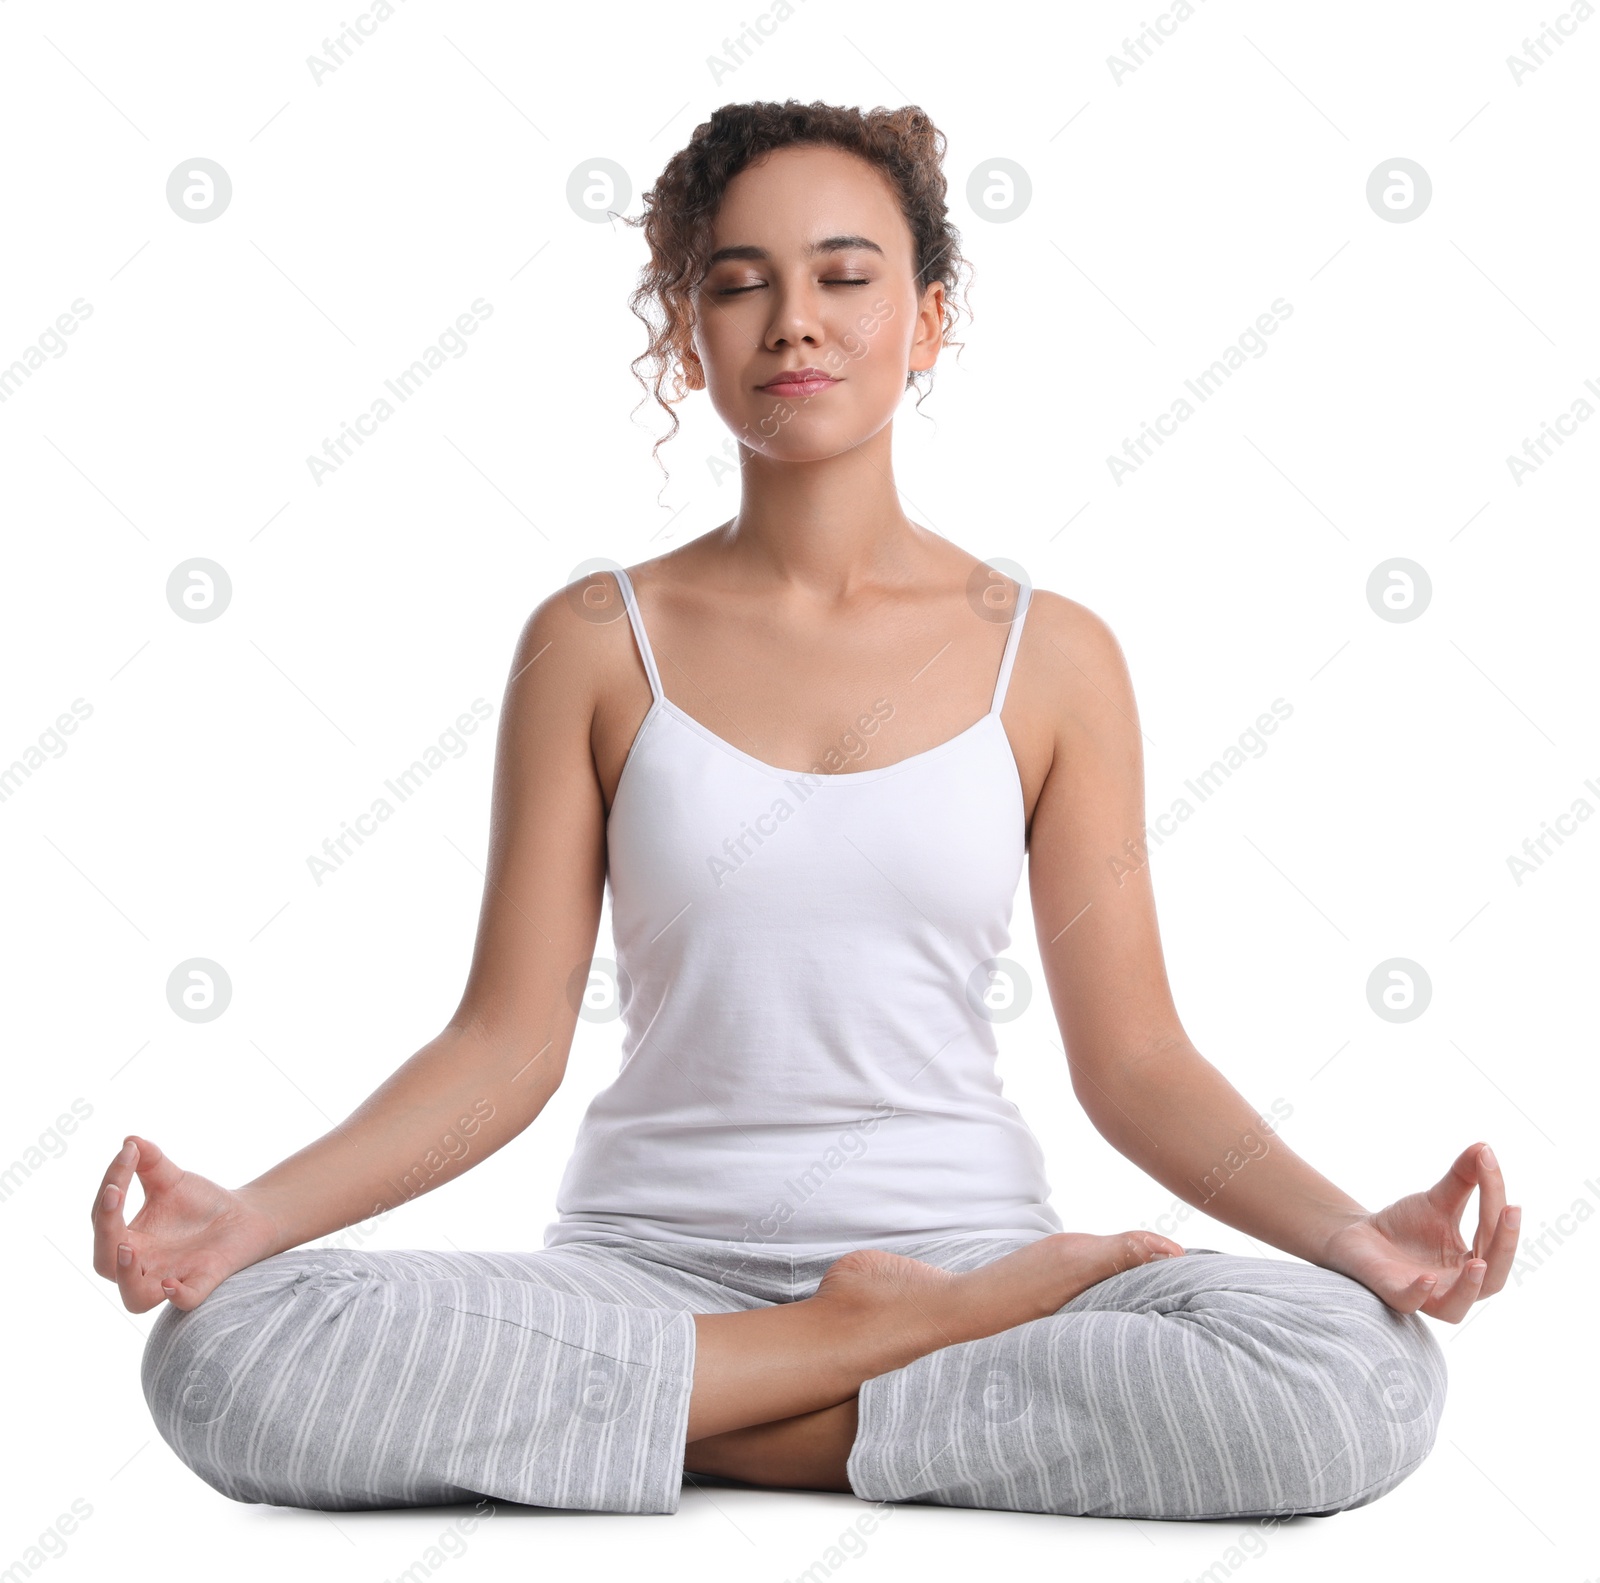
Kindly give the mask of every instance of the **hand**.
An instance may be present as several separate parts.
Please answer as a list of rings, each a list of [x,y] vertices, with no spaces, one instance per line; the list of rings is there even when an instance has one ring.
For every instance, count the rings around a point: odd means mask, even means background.
[[[1506,1205],[1503,1178],[1488,1144],[1475,1144],[1465,1149],[1437,1185],[1352,1221],[1330,1236],[1318,1262],[1365,1284],[1392,1308],[1404,1313],[1420,1311],[1444,1322],[1460,1323],[1476,1300],[1498,1293],[1509,1275],[1518,1239],[1520,1207]],[[1479,1219],[1473,1247],[1467,1247],[1458,1231],[1461,1217],[1474,1186],[1479,1191]]]
[[[135,1313],[147,1311],[165,1299],[181,1310],[192,1310],[229,1275],[273,1253],[276,1233],[271,1221],[237,1194],[191,1172],[181,1171],[154,1143],[131,1136],[113,1161],[97,1193],[91,1216],[94,1229],[94,1268],[99,1275],[117,1282],[125,1307]],[[137,1170],[145,1199],[131,1223],[123,1223],[127,1188]]]

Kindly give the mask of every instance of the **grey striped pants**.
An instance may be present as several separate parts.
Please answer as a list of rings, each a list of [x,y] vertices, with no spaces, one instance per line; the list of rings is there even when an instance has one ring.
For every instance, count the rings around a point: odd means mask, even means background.
[[[291,1249],[230,1276],[194,1311],[164,1310],[148,1336],[141,1375],[161,1435],[190,1468],[229,1498],[333,1511],[453,1503],[484,1496],[543,1507],[670,1514],[679,1506],[695,1339],[692,1314],[754,1309],[809,1296],[837,1253],[795,1257],[776,1249],[610,1238],[509,1254]],[[863,1386],[848,1479],[858,1497],[1049,1513],[1182,1519],[1319,1513],[1363,1505],[1400,1483],[1431,1449],[1445,1393],[1445,1362],[1424,1318],[1397,1314],[1356,1281],[1305,1263],[1195,1250],[1107,1278],[1049,1317],[935,1352]],[[894,1248],[947,1269],[973,1269],[1033,1239],[957,1236]]]

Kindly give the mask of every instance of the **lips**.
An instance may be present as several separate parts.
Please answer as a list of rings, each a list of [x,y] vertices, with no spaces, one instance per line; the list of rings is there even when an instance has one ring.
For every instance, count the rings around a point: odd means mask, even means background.
[[[819,368],[806,367],[783,372],[759,388],[765,391],[780,396],[807,396],[841,382]]]

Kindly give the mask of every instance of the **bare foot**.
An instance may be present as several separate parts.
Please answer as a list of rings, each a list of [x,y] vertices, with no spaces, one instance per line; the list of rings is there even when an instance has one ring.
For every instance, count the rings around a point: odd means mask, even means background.
[[[882,1250],[858,1250],[842,1256],[827,1270],[812,1301],[836,1310],[841,1323],[876,1333],[883,1345],[889,1371],[938,1348],[981,1338],[1054,1313],[1080,1293],[1116,1273],[1153,1260],[1183,1254],[1182,1246],[1155,1233],[1136,1231],[1104,1236],[1076,1233],[1052,1234],[973,1271],[956,1273]]]
[[[686,1441],[691,1442],[832,1407],[854,1398],[864,1381],[902,1367],[939,1348],[984,1337],[1053,1313],[1083,1291],[1114,1274],[1156,1258],[1182,1254],[1181,1246],[1154,1233],[1130,1232],[1115,1236],[1064,1233],[1048,1236],[972,1272],[956,1273],[882,1250],[856,1250],[831,1264],[813,1297],[748,1311],[694,1315],[696,1341]]]

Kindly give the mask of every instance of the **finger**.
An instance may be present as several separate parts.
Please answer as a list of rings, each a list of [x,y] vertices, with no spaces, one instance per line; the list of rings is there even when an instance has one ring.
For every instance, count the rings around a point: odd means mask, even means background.
[[[1486,1297],[1500,1291],[1505,1284],[1513,1264],[1520,1231],[1521,1206],[1506,1206],[1501,1212],[1497,1229],[1484,1256],[1487,1262],[1487,1268],[1479,1296]]]
[[[1478,1183],[1477,1154],[1486,1145],[1481,1141],[1463,1150],[1445,1174],[1427,1193],[1428,1202],[1458,1225],[1463,1211],[1473,1189]]]
[[[185,1173],[152,1141],[135,1136],[134,1141],[138,1147],[136,1169],[147,1196],[167,1190],[175,1186]]]
[[[1423,1307],[1423,1312],[1443,1322],[1460,1323],[1480,1294],[1482,1282],[1487,1267],[1484,1261],[1473,1259],[1461,1270],[1452,1284]]]
[[[1479,1222],[1473,1245],[1473,1252],[1476,1257],[1487,1260],[1490,1247],[1498,1229],[1506,1196],[1503,1176],[1493,1152],[1488,1144],[1484,1144],[1474,1157],[1479,1193]]]
[[[155,1306],[161,1299],[158,1290],[152,1290],[154,1283],[148,1278],[137,1234],[126,1231],[114,1250],[114,1266],[113,1277],[117,1282],[124,1306],[131,1312],[142,1313]]]
[[[116,1249],[116,1266],[114,1274],[125,1309],[135,1313],[143,1313],[157,1306],[164,1299],[158,1281],[145,1273],[143,1261],[135,1244],[126,1240]]]
[[[175,1306],[195,1306],[204,1294],[195,1291],[191,1280],[177,1274],[166,1260],[149,1261],[136,1233],[132,1234],[118,1249],[117,1278],[124,1306],[131,1312],[143,1313],[171,1299],[174,1293],[188,1300]]]
[[[94,1239],[93,1266],[97,1274],[109,1279],[116,1279],[116,1245],[125,1237],[126,1227],[123,1215],[126,1191],[134,1170],[135,1146],[131,1137],[114,1158],[97,1191],[91,1210]]]
[[[1402,1313],[1410,1313],[1422,1308],[1433,1295],[1437,1284],[1437,1277],[1430,1273],[1418,1276],[1405,1285],[1397,1285],[1392,1289],[1380,1293],[1386,1303],[1392,1308]]]

